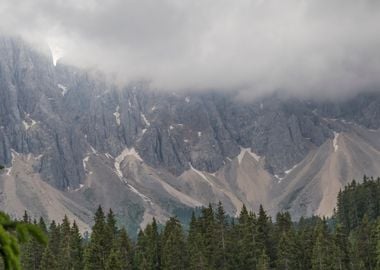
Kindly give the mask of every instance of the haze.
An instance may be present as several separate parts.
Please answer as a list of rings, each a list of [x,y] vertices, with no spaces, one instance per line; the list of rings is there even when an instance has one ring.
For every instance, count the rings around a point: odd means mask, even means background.
[[[253,97],[278,91],[299,96],[336,98],[348,96],[356,92],[380,89],[380,2],[376,0],[220,0],[191,1],[187,0],[113,0],[106,1],[88,0],[75,1],[69,0],[3,0],[0,4],[0,30],[6,34],[19,35],[33,42],[47,42],[52,46],[61,49],[64,56],[61,61],[87,68],[97,68],[115,76],[123,82],[143,79],[151,82],[152,88],[173,91],[238,91],[242,96]]]

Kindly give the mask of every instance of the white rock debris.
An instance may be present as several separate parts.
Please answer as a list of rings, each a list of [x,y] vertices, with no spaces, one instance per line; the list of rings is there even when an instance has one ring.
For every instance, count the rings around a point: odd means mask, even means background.
[[[82,184],[80,184],[79,187],[73,190],[74,192],[79,191],[85,186]],[[69,188],[68,187],[68,189],[69,189]]]
[[[284,173],[287,175],[293,171],[298,165],[297,163],[296,165],[295,165],[290,169],[285,171]]]
[[[136,188],[129,184],[127,184],[131,191],[135,193],[139,196],[145,201],[151,203],[151,199],[146,196],[137,190]]]
[[[213,183],[210,181],[209,180],[206,175],[202,172],[194,168],[190,162],[189,163],[190,169],[194,171],[196,173],[204,180],[210,185],[213,186]]]
[[[27,121],[23,120],[22,122],[24,126],[25,130],[28,130],[37,124],[37,122],[31,118],[30,119],[30,115],[28,114],[26,114],[27,117],[30,122],[28,123]]]
[[[124,177],[122,172],[121,169],[121,162],[128,156],[132,156],[141,161],[143,161],[141,157],[139,155],[134,148],[128,149],[130,148],[127,148],[123,150],[120,155],[115,158],[114,166],[116,170],[116,172],[120,179],[123,180]]]
[[[119,105],[115,108],[115,112],[113,114],[115,117],[116,122],[119,127],[121,123],[120,116],[120,111],[119,113],[120,108]]]
[[[242,148],[241,146],[241,150],[238,156],[238,163],[241,164],[241,162],[243,159],[246,153],[250,154],[256,161],[259,161],[261,157],[255,153],[250,150],[252,149],[248,148]]]
[[[67,87],[61,84],[57,84],[58,88],[62,89],[61,90],[61,92],[62,96],[66,96],[65,95],[68,91]]]
[[[89,160],[89,156],[87,156],[83,159],[82,164],[83,162],[83,167],[85,171],[85,173],[89,173],[88,169],[87,164]]]
[[[146,116],[142,113],[141,112],[141,116],[144,122],[147,126],[150,126],[150,122],[147,120]]]
[[[129,184],[121,169],[121,164],[126,157],[128,156],[132,156],[141,161],[143,161],[139,155],[134,148],[128,149],[130,148],[125,148],[120,155],[115,158],[114,166],[117,174],[120,180],[128,186],[132,192],[136,193],[139,196],[145,201],[151,203],[151,200],[146,196],[137,190],[136,188]]]
[[[339,147],[338,144],[339,133],[338,133],[334,131],[334,137],[333,142],[334,152],[337,152]]]
[[[94,147],[90,145],[91,152],[94,154],[97,154],[97,151],[93,148]]]
[[[274,177],[277,178],[279,183],[285,178],[283,177],[278,176],[280,175],[275,174]]]

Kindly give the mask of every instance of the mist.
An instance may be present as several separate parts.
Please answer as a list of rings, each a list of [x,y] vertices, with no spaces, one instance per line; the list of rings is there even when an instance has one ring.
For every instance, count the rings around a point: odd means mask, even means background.
[[[0,4],[0,31],[4,34],[19,35],[32,42],[45,42],[62,53],[62,62],[84,68],[94,68],[99,69],[125,83],[136,80],[150,80],[152,89],[174,91],[238,91],[242,97],[251,98],[276,92],[304,97],[341,98],[363,91],[376,91],[380,89],[380,2],[376,0],[236,0],[204,0],[200,1],[180,0],[83,0],[79,1],[69,0],[3,0]]]

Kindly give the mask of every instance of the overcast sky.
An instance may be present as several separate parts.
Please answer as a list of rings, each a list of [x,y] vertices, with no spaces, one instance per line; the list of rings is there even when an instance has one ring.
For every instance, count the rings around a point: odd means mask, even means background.
[[[275,91],[310,96],[345,96],[353,92],[380,88],[380,0],[180,0],[0,0],[0,31],[12,34],[18,34],[35,41],[47,41],[52,46],[59,46],[64,52],[64,61],[84,67],[94,67],[115,74],[124,81],[140,79],[150,80],[155,88],[174,90],[239,90],[243,95],[254,96]]]

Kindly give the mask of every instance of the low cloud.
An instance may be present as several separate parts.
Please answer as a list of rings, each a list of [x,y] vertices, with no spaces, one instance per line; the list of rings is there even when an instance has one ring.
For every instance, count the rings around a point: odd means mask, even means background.
[[[21,35],[32,41],[46,41],[61,48],[64,53],[64,61],[82,67],[98,68],[116,76],[124,81],[144,79],[151,81],[154,88],[170,90],[215,91],[240,91],[241,95],[251,97],[274,92],[281,92],[309,97],[343,97],[361,91],[380,89],[380,2],[376,0],[206,0],[199,1],[187,0],[83,0],[79,1],[69,0],[3,0],[0,4],[0,28],[2,32]]]

